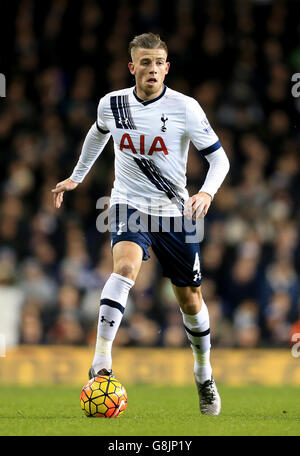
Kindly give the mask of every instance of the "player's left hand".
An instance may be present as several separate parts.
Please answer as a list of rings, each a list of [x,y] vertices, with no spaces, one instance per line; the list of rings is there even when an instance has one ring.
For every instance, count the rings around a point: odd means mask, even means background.
[[[56,208],[60,208],[61,205],[63,201],[63,195],[65,191],[70,191],[75,189],[79,184],[73,181],[69,178],[68,178],[63,181],[59,182],[54,189],[52,189],[54,206]]]
[[[184,215],[195,220],[199,217],[205,217],[211,204],[212,198],[208,193],[202,192],[200,192],[190,197],[186,204],[185,203]]]

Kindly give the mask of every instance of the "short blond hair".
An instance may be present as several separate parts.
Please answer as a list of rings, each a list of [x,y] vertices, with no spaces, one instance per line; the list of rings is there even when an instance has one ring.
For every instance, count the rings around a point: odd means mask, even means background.
[[[161,40],[160,36],[151,32],[147,33],[135,36],[133,40],[129,43],[129,47],[128,50],[130,58],[132,58],[132,50],[136,48],[151,49],[164,49],[168,55],[168,50],[167,46],[165,42]]]

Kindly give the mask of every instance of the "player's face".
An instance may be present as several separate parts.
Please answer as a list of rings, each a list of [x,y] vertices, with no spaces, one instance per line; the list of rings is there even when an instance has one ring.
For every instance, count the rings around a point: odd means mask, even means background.
[[[169,70],[170,63],[166,61],[167,57],[167,52],[163,49],[151,49],[135,48],[132,53],[132,61],[128,64],[131,74],[135,76],[136,82],[137,93],[139,97],[145,100],[154,98],[159,95],[162,90],[162,88],[165,77]]]

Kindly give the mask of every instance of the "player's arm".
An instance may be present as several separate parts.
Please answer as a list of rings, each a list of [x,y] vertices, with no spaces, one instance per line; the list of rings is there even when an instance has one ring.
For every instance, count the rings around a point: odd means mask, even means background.
[[[109,131],[105,129],[105,128],[99,117],[99,113],[101,101],[100,102],[98,112],[98,117],[97,122],[94,123],[87,134],[83,144],[81,153],[77,163],[70,177],[58,183],[54,189],[52,189],[54,205],[57,209],[60,207],[63,201],[63,196],[65,191],[69,191],[75,189],[83,180],[103,150],[111,135]]]
[[[209,164],[209,168],[204,182],[198,193],[190,197],[186,204],[184,213],[193,217],[194,221],[197,217],[206,215],[211,203],[212,199],[224,180],[228,172],[230,167],[228,158],[217,136],[209,124],[203,111],[197,102],[193,100],[188,107],[187,112],[187,130],[190,138],[201,156],[205,157]]]

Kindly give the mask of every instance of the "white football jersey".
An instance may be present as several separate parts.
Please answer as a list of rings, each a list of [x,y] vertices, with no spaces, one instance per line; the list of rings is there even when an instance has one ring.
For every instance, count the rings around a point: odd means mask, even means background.
[[[111,205],[122,202],[149,214],[171,216],[181,215],[181,209],[189,197],[186,187],[186,168],[190,141],[205,155],[215,151],[221,147],[219,140],[209,123],[202,109],[196,100],[164,86],[162,93],[155,99],[144,101],[138,97],[134,87],[112,92],[102,98],[98,106],[97,127],[102,133],[110,132],[114,140],[115,160],[115,179],[111,195]]]

